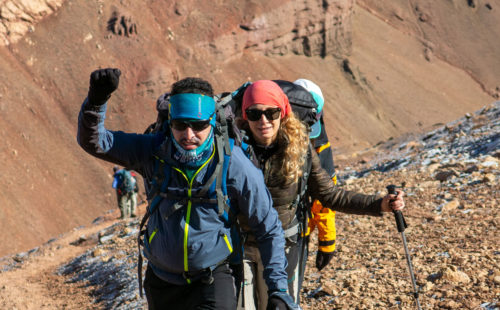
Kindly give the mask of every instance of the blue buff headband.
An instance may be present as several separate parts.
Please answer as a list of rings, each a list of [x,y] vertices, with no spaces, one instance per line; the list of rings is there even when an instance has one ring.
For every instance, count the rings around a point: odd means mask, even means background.
[[[207,120],[212,118],[210,123],[215,126],[215,102],[213,98],[209,96],[200,94],[188,93],[183,93],[174,95],[169,98],[170,103],[169,106],[169,114],[171,119],[180,119],[203,120]]]

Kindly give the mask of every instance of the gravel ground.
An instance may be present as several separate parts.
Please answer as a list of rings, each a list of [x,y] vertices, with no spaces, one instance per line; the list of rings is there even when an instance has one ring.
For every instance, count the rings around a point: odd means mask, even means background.
[[[403,141],[389,141],[367,151],[362,159],[338,171],[344,188],[360,192],[385,194],[386,185],[395,184],[404,190],[406,202],[404,213],[408,225],[405,234],[416,280],[419,301],[423,309],[500,309],[500,256],[498,228],[499,224],[500,188],[498,184],[500,177],[500,101],[481,110],[419,137],[413,137]],[[314,266],[317,236],[313,233],[301,302],[302,309],[417,309],[401,235],[397,230],[392,213],[381,217],[360,216],[336,213],[337,249],[332,262],[319,274]],[[89,250],[57,268],[56,274],[75,290],[75,284],[88,296],[89,309],[145,309],[145,300],[139,298],[137,279],[137,255],[136,240],[138,220],[115,221],[107,227],[75,238],[66,246],[71,247],[86,245]],[[46,248],[56,240],[34,250],[0,259],[2,273],[14,272],[30,261],[47,252]],[[61,284],[51,290],[52,295],[64,294],[65,286]],[[97,220],[96,225],[104,225]],[[73,308],[68,304],[65,309]]]

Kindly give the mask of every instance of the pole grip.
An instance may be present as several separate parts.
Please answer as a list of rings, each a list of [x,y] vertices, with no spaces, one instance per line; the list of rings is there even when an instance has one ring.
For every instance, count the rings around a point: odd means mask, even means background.
[[[401,211],[397,210],[393,210],[393,211],[395,218],[398,231],[399,232],[404,232],[407,226],[407,224]],[[391,184],[392,185],[388,185],[386,188],[389,194],[392,194],[397,195],[396,188],[396,186]]]

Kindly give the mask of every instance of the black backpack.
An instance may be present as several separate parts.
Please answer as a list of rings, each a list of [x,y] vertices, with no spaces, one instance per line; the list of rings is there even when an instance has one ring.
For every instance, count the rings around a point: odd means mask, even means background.
[[[320,116],[318,113],[318,105],[309,91],[303,87],[292,82],[283,80],[272,80],[281,87],[283,91],[287,96],[293,111],[299,120],[300,120],[309,126],[311,126],[318,121]]]
[[[319,120],[321,115],[318,112],[318,105],[309,91],[303,87],[292,82],[283,80],[272,80],[281,87],[283,91],[287,96],[293,111],[298,119],[299,119],[307,125],[311,126]],[[243,95],[247,87],[252,84],[249,81],[242,85],[242,86],[232,93],[224,93],[220,96],[226,101],[226,105],[230,107],[233,115],[239,116],[243,115],[241,110]]]

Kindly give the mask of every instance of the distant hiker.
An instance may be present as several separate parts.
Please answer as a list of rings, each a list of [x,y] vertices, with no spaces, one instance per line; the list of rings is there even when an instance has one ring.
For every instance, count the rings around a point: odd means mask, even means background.
[[[325,207],[347,213],[367,215],[380,215],[384,212],[404,209],[403,191],[396,195],[387,195],[383,198],[346,191],[335,186],[330,176],[321,166],[318,156],[310,143],[305,125],[294,116],[287,97],[275,82],[267,80],[253,82],[244,92],[242,106],[242,116],[245,121],[242,125],[250,135],[249,142],[254,148],[260,167],[263,171],[266,185],[271,193],[274,203],[273,207],[277,210],[282,223],[286,240],[285,252],[288,263],[288,291],[297,303],[299,299],[299,262],[302,249],[303,212],[298,210],[308,206],[308,198],[319,200]],[[265,273],[253,237],[249,235],[244,248],[245,258],[245,280],[244,293],[245,301],[256,295],[255,305],[245,304],[245,309],[264,309],[266,304],[267,289],[262,278]]]
[[[231,231],[234,226],[232,220],[238,213],[247,220],[258,246],[263,263],[269,309],[300,309],[286,292],[287,282],[283,232],[277,213],[272,207],[271,195],[265,186],[262,172],[253,165],[237,145],[227,148],[218,123],[215,118],[215,105],[211,84],[199,78],[186,78],[173,84],[169,100],[170,114],[169,118],[170,134],[136,134],[105,130],[104,122],[108,99],[119,84],[120,69],[100,69],[91,73],[88,97],[83,103],[79,116],[77,140],[82,148],[95,157],[128,167],[132,167],[146,179],[153,181],[148,197],[150,203],[148,210],[149,219],[143,241],[148,264],[144,286],[150,309],[235,309],[237,301],[234,274],[228,263],[232,252],[237,252],[237,236]]]
[[[320,200],[316,200],[312,202],[311,213],[305,235],[307,236],[304,257],[300,279],[301,284],[302,283],[308,251],[307,246],[310,234],[317,226],[318,230],[318,249],[315,262],[316,268],[320,271],[327,266],[333,257],[336,244],[335,212],[328,208],[322,206]],[[317,109],[318,119],[311,127],[309,137],[319,158],[321,166],[330,176],[335,185],[337,185],[337,177],[335,171],[332,150],[325,128],[323,118],[323,114],[324,98],[320,87],[312,81],[305,79],[299,79],[293,82],[309,91],[318,105]]]
[[[137,180],[133,175],[131,171],[126,168],[124,169],[120,169],[115,165],[113,169],[114,173],[112,187],[116,190],[118,206],[120,210],[121,214],[121,219],[125,219],[131,217],[136,217],[137,196],[138,188]]]

